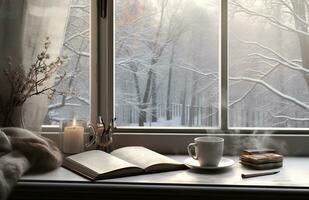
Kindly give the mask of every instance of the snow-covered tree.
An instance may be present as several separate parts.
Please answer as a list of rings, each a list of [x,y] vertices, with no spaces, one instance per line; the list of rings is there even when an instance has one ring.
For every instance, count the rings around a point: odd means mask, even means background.
[[[308,97],[309,78],[308,74],[309,70],[309,2],[305,0],[231,0],[229,5],[230,7],[230,16],[229,20],[230,26],[230,78],[230,103],[229,107],[231,111],[230,122],[231,126],[268,127],[309,127],[309,110]],[[245,116],[242,112],[246,112]]]
[[[70,15],[66,30],[64,43],[63,44],[62,55],[66,55],[68,58],[63,68],[67,73],[65,80],[58,86],[61,90],[69,92],[65,95],[59,96],[55,96],[50,103],[48,110],[50,110],[45,120],[45,124],[55,124],[62,120],[71,119],[74,117],[88,121],[89,119],[89,92],[90,52],[90,0],[72,0],[70,7]],[[60,76],[62,72],[59,71]]]

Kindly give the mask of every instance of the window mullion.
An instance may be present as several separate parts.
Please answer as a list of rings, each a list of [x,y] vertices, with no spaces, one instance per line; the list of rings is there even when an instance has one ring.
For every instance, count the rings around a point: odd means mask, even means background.
[[[90,72],[91,76],[90,83],[90,121],[91,123],[95,123],[97,119],[98,111],[98,81],[98,75],[97,77],[98,71],[98,63],[99,65],[98,58],[98,33],[99,35],[98,29],[99,25],[98,20],[98,12],[97,14],[98,2],[96,1],[92,1],[91,4],[91,56],[91,65]]]
[[[222,0],[221,3],[221,42],[221,64],[220,73],[221,77],[220,96],[220,101],[221,105],[219,109],[220,109],[220,117],[221,121],[220,122],[221,126],[220,126],[222,130],[227,130],[228,128],[228,1],[226,0]]]
[[[107,1],[107,7],[108,5],[106,16],[100,16],[99,21],[99,35],[100,33],[99,42],[100,49],[99,52],[99,67],[98,71],[99,71],[98,79],[99,85],[98,84],[99,96],[99,112],[98,114],[102,117],[105,122],[109,121],[112,117],[113,92],[113,41],[113,1]],[[99,8],[103,9],[102,8],[101,4],[104,4],[104,0],[99,0],[100,4]],[[102,13],[101,9],[99,12]]]

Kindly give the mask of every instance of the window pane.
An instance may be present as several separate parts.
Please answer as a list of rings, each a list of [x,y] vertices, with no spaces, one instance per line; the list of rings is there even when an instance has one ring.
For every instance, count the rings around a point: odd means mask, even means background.
[[[219,31],[220,1],[213,0],[115,0],[115,56],[115,114],[118,126],[173,127],[217,127],[219,123],[218,115],[219,81]]]
[[[62,96],[55,96],[51,101],[48,109],[49,111],[44,124],[57,124],[62,120],[75,118],[88,121],[89,119],[89,87],[90,55],[90,0],[72,0],[71,3],[69,20],[67,25],[63,47],[61,55],[64,55],[68,57],[64,66],[59,70],[59,74],[63,74],[64,69],[67,73],[67,74],[63,82],[56,88],[60,91],[66,91],[70,95]]]
[[[309,69],[309,45],[308,41],[309,37],[308,27],[309,25],[308,16],[309,12],[307,2],[300,0],[262,0],[258,1],[252,0],[233,0],[229,2],[229,120],[230,127],[287,127],[300,128],[309,127],[309,112],[308,93],[309,79],[308,75]]]

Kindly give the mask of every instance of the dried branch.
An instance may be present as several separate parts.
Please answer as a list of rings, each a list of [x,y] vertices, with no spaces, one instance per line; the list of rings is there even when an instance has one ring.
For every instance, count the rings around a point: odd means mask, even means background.
[[[66,73],[60,76],[58,82],[49,87],[47,84],[48,82],[57,70],[62,66],[64,58],[57,57],[56,60],[51,62],[48,65],[47,62],[50,58],[48,53],[48,49],[51,43],[47,37],[45,42],[43,51],[37,55],[36,60],[30,67],[28,72],[26,73],[23,66],[21,65],[13,67],[12,64],[12,58],[8,58],[8,67],[4,71],[4,72],[11,87],[10,93],[10,97],[7,102],[3,105],[5,119],[2,126],[7,126],[9,122],[11,114],[12,114],[14,107],[22,106],[26,100],[33,96],[44,94],[48,95],[51,99],[53,95],[58,94],[62,95],[65,93],[56,90],[55,88],[60,84],[66,75]]]

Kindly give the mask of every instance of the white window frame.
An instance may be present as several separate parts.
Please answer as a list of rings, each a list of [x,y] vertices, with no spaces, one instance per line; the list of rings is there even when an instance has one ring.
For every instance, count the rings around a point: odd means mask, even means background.
[[[219,32],[220,36],[220,42],[219,48],[220,54],[220,59],[219,63],[220,67],[219,72],[220,76],[219,107],[219,128],[215,128],[207,127],[207,130],[218,130],[228,132],[238,130],[241,132],[256,131],[260,130],[284,133],[289,133],[293,132],[306,133],[303,131],[309,131],[309,129],[303,128],[260,128],[250,127],[246,128],[240,127],[241,128],[228,127],[228,62],[228,0],[221,0],[221,27]],[[113,113],[115,109],[113,104],[114,98],[113,90],[114,84],[113,80],[114,76],[113,71],[113,61],[114,50],[113,41],[114,37],[113,16],[113,2],[108,0],[108,13],[107,18],[103,20],[103,28],[100,36],[103,36],[107,41],[107,43],[103,43],[103,48],[107,48],[104,54],[100,54],[101,62],[101,68],[104,68],[101,78],[105,75],[104,81],[99,83],[105,87],[100,90],[101,97],[100,101],[102,107],[104,104],[104,110],[101,106],[101,114],[105,113],[105,120],[107,121],[115,117]],[[189,127],[171,128],[167,127],[161,128],[154,127],[146,128],[142,127],[132,128],[123,128],[119,127],[116,132],[154,132],[159,133],[163,131],[171,133],[187,133],[191,132],[198,133],[205,133],[205,127]],[[104,62],[102,59],[108,59]]]
[[[162,153],[185,154],[186,150],[187,144],[193,141],[195,137],[214,135],[225,138],[225,155],[231,155],[237,154],[243,148],[241,145],[234,147],[241,141],[250,138],[257,138],[269,139],[277,143],[284,143],[286,151],[282,153],[292,156],[309,156],[309,148],[306,148],[309,143],[309,130],[301,129],[271,129],[272,134],[265,134],[262,132],[270,129],[258,128],[242,128],[237,130],[228,128],[228,27],[227,18],[228,0],[221,0],[221,15],[220,48],[221,55],[220,64],[220,99],[221,109],[219,114],[220,122],[220,129],[210,128],[206,130],[202,128],[164,128],[166,129],[152,127],[148,128],[129,129],[119,128],[114,129],[114,148],[125,146],[134,145],[145,146]],[[113,0],[96,0],[91,2],[91,67],[90,71],[91,75],[90,86],[90,118],[92,123],[96,123],[97,117],[102,116],[104,121],[108,121],[114,117],[113,108],[114,95],[113,92],[114,80],[113,67],[114,55],[113,44],[114,31],[113,12]],[[55,137],[54,134],[60,131],[58,126],[42,126],[42,134],[49,137]]]
[[[169,128],[135,128],[130,129],[118,128],[114,129],[115,144],[115,148],[130,145],[142,145],[153,149],[163,153],[186,153],[186,147],[189,142],[192,142],[195,137],[210,135],[220,136],[225,138],[225,154],[231,154],[237,153],[242,147],[235,148],[235,142],[249,137],[254,138],[266,137],[276,142],[280,142],[285,144],[286,151],[282,153],[290,155],[309,155],[309,148],[306,148],[306,144],[309,144],[309,130],[299,129],[272,129],[272,134],[263,134],[263,131],[270,129],[256,128],[243,128],[236,131],[228,127],[228,37],[228,25],[227,21],[228,15],[228,0],[221,0],[221,15],[220,46],[221,55],[220,64],[220,73],[221,77],[220,88],[220,100],[221,108],[219,116],[220,120],[220,129],[186,128],[173,129]],[[98,114],[102,116],[105,121],[108,121],[114,117],[114,105],[113,80],[114,82],[113,65],[114,60],[113,56],[114,52],[113,45],[114,33],[113,10],[113,0],[99,0],[102,5],[106,5],[106,17],[99,17],[99,51],[98,55],[99,60],[98,99]],[[252,132],[257,132],[253,136]]]

